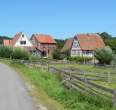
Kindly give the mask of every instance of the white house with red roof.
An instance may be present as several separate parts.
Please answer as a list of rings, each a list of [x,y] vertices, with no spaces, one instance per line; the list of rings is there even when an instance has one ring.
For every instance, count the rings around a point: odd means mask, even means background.
[[[97,34],[79,34],[77,35],[76,35],[72,38],[67,40],[62,50],[62,52],[69,51],[70,51],[71,58],[72,57],[77,56],[92,57],[94,56],[94,52],[96,49],[105,47],[105,45],[101,37],[102,36],[100,36]]]
[[[13,48],[18,47],[26,49],[24,50],[32,51],[34,48],[33,44],[32,44],[27,35],[22,32],[18,32],[16,35],[15,34],[13,38],[8,40],[4,40],[4,46],[12,46]]]
[[[10,45],[14,47],[24,47],[24,48],[28,47],[32,47],[32,44],[26,34],[25,34],[21,32],[20,32],[16,34],[11,41]]]

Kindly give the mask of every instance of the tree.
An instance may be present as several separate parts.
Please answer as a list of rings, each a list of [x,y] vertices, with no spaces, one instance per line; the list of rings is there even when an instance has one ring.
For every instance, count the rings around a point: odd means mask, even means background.
[[[116,39],[109,39],[111,40],[107,40],[107,45],[111,47],[113,51],[113,53],[115,53],[116,55]]]
[[[104,32],[100,34],[99,34],[103,39],[106,46],[110,46],[114,53],[116,54],[116,37],[111,37],[113,36],[107,33],[108,32]]]
[[[111,35],[106,32],[102,32],[104,33],[99,34],[103,39],[104,41],[108,39],[111,39],[113,37]]]
[[[55,40],[57,43],[57,48],[62,49],[64,45],[65,41],[66,40],[59,39],[55,39]]]
[[[52,55],[54,60],[55,59],[60,60],[61,59],[60,54],[60,49],[56,48],[53,52]]]
[[[63,58],[67,58],[67,60],[70,56],[70,51],[69,50],[65,50],[65,51],[61,53],[62,57]]]
[[[97,60],[98,60],[100,64],[110,64],[113,58],[113,56],[112,51],[110,47],[103,47],[105,48],[97,49],[95,52],[95,56]]]

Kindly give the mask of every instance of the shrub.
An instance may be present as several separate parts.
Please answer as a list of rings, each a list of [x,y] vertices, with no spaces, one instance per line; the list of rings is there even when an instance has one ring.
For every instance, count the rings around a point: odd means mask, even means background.
[[[12,59],[17,59],[28,60],[29,59],[29,55],[27,51],[23,49],[19,48],[15,48],[13,51],[12,55]]]
[[[100,64],[110,64],[113,58],[112,49],[111,51],[110,47],[103,47],[105,48],[97,49],[95,52],[95,56],[97,60],[98,60]]]
[[[29,60],[32,61],[36,61],[40,59],[40,57],[36,55],[30,54],[29,56]]]
[[[60,50],[59,49],[55,49],[52,54],[53,59],[61,60],[62,59],[60,55]]]
[[[67,59],[70,61],[81,62],[93,60],[92,59],[91,57],[87,57],[77,56],[75,57],[68,57]]]
[[[13,52],[13,48],[9,46],[0,46],[0,57],[6,58],[10,58],[11,57]]]
[[[70,51],[68,50],[64,50],[66,51],[62,52],[62,54],[61,54],[63,59],[66,58],[70,57]]]

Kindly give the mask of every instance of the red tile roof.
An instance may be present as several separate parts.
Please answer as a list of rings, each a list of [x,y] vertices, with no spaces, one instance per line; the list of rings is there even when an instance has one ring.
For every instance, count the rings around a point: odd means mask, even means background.
[[[47,43],[51,44],[56,43],[54,39],[53,40],[52,36],[43,34],[34,34],[34,35],[36,38],[38,42],[43,43]]]
[[[11,42],[11,46],[13,46],[14,48],[15,44],[22,34],[22,32],[20,32],[16,34],[13,38]]]
[[[78,34],[80,35],[77,35],[74,37],[78,40],[81,50],[91,50],[92,51],[98,48],[102,48],[106,46],[105,45],[101,37],[102,36],[100,36],[97,34]],[[68,39],[65,44],[62,50],[60,51],[63,52],[67,50],[70,50],[71,49],[74,38],[70,38],[72,39]]]
[[[94,50],[98,48],[102,48],[106,46],[105,45],[101,37],[102,36],[100,36],[97,34],[80,34],[76,36],[80,45],[81,49],[84,50]]]

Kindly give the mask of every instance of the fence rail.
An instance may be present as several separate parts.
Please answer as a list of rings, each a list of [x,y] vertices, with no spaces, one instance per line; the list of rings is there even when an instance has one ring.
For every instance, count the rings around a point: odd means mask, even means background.
[[[73,89],[72,88],[82,91],[80,92],[87,92],[93,95],[98,95],[103,97],[107,99],[111,99],[114,106],[116,106],[116,90],[114,89],[109,88],[101,85],[94,82],[92,81],[97,80],[100,78],[100,75],[97,79],[95,76],[95,79],[87,78],[86,75],[87,75],[86,73],[81,71],[73,72],[63,69],[59,69],[55,67],[50,67],[50,72],[55,73],[60,73],[64,84],[66,84],[66,87],[67,85],[69,89]],[[109,78],[105,76],[106,77],[101,76],[101,82],[102,81],[106,81],[106,83],[110,83],[109,82],[107,79]],[[105,79],[105,80],[103,79],[104,77]]]

